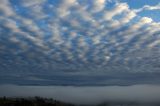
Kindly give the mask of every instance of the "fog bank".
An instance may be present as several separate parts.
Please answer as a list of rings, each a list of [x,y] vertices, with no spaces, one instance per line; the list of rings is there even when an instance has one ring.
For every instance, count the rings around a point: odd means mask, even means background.
[[[127,101],[146,102],[158,102],[160,98],[160,86],[150,85],[143,85],[123,86],[113,86],[93,87],[84,87],[64,86],[26,86],[8,85],[1,85],[0,88],[0,96],[19,97],[38,96],[50,98],[54,98],[54,99],[63,101],[68,102],[82,104],[80,103],[89,104],[99,103],[107,101]]]

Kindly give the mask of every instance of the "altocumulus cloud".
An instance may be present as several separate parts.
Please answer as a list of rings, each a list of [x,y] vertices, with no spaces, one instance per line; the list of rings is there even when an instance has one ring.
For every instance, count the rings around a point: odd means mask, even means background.
[[[147,5],[139,9],[131,9],[127,3],[111,0],[40,0],[36,1],[30,0],[0,0],[0,84],[23,84],[28,85],[28,84],[51,85],[110,85],[117,84],[121,85],[136,84],[159,84],[160,82],[159,76],[160,60],[160,23],[156,22],[151,17],[142,17],[136,14],[145,10],[150,10],[159,9],[159,5],[153,6]]]

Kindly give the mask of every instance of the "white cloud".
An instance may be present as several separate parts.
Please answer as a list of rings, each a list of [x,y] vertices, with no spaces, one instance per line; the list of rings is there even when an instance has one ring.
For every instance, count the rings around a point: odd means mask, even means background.
[[[0,11],[6,16],[10,16],[15,15],[11,6],[9,2],[9,0],[1,0],[0,3],[1,1],[0,6]]]
[[[112,72],[122,71],[130,73],[145,72],[157,72],[157,70],[142,62],[147,60],[139,58],[132,63],[133,59],[139,57],[143,57],[142,51],[147,51],[150,57],[151,65],[156,63],[151,57],[155,54],[151,50],[159,45],[159,31],[160,23],[156,23],[152,18],[146,17],[142,17],[138,16],[136,11],[129,8],[128,3],[123,3],[117,2],[110,7],[105,8],[108,4],[108,0],[97,0],[89,2],[89,1],[82,2],[81,0],[63,0],[59,1],[56,5],[52,3],[53,8],[48,10],[47,6],[51,4],[47,4],[46,0],[35,1],[27,0],[29,1],[23,0],[15,7],[19,8],[19,11],[15,11],[15,9],[12,3],[6,0],[2,0],[0,3],[0,10],[4,13],[0,16],[1,26],[1,37],[9,43],[4,42],[4,40],[0,40],[0,45],[1,43],[6,46],[3,48],[3,54],[10,52],[14,54],[13,57],[17,54],[17,57],[15,57],[15,61],[19,61],[17,67],[23,66],[25,63],[26,67],[31,62],[33,62],[33,67],[41,67],[41,69],[48,70],[53,69],[53,71],[60,69],[65,69],[71,66],[71,68],[78,68],[82,69],[86,68],[86,72],[81,72],[88,74],[90,70],[97,70],[102,72],[101,75],[103,75],[102,71],[107,72]],[[21,55],[25,56],[30,58],[21,59]],[[22,8],[25,10],[23,14],[20,9]],[[137,51],[137,55],[130,55]],[[12,69],[12,66],[8,66],[7,69]],[[11,44],[17,47],[10,46]],[[140,61],[142,66],[139,66]],[[7,61],[1,58],[3,61]],[[26,60],[29,60],[28,64]],[[74,63],[75,66],[71,65]],[[38,68],[34,70],[39,70]]]
[[[114,16],[118,15],[127,10],[128,10],[128,5],[125,3],[117,3],[114,8],[110,11],[105,11],[104,18],[106,20],[111,20]]]
[[[145,10],[160,10],[160,4],[158,4],[154,6],[146,5],[145,5],[141,8],[133,10],[138,13],[139,12],[141,12]]]
[[[105,7],[106,3],[106,0],[93,0],[93,7],[92,12],[94,13],[102,11]]]
[[[46,15],[43,10],[45,9],[43,7],[42,4],[43,6],[46,1],[47,0],[41,0],[35,1],[29,0],[25,1],[27,0],[23,0],[20,2],[22,6],[28,9],[28,11],[31,11],[27,14],[33,17],[34,18],[40,19],[43,18],[47,17],[47,13]]]
[[[64,17],[70,14],[69,8],[77,4],[76,0],[62,0],[60,6],[59,4],[59,8],[57,10],[58,14],[60,17]]]
[[[149,48],[152,48],[158,45],[160,45],[160,40],[157,40],[148,45]]]
[[[36,1],[30,0],[25,1],[27,0],[21,0],[22,5],[25,7],[27,7],[39,5],[45,2],[47,0],[40,0]]]
[[[153,20],[150,18],[146,17],[142,17],[140,21],[140,22],[145,23],[151,23]]]
[[[123,18],[119,20],[121,24],[122,23],[124,24],[130,22],[130,20],[131,20],[135,17],[137,16],[135,12],[131,10],[129,10],[125,12],[125,16]]]

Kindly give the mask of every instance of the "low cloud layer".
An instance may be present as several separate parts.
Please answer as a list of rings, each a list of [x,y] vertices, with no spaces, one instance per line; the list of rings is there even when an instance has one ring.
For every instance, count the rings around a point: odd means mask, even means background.
[[[0,80],[1,84],[7,83],[11,84],[15,83],[20,84],[24,83],[29,84],[35,81],[36,84],[49,84],[53,85],[57,84],[76,85],[74,84],[84,85],[89,84],[93,85],[100,84],[118,84],[140,83],[136,81],[148,83],[158,83],[160,63],[160,23],[154,21],[151,17],[143,16],[139,16],[138,12],[145,10],[158,9],[159,5],[154,7],[146,6],[139,10],[131,9],[127,3],[123,2],[119,2],[116,0],[40,0],[36,1],[30,0],[0,0]],[[133,79],[134,75],[136,75],[134,81]],[[141,76],[148,76],[145,78]]]
[[[65,86],[67,87],[61,86],[24,86],[6,85],[1,85],[0,88],[0,96],[19,97],[26,97],[39,96],[43,97],[52,98],[63,101],[68,102],[79,104],[96,104],[104,102],[111,101],[135,102],[141,102],[152,103],[159,102],[160,94],[160,86],[148,85],[144,85],[124,86],[113,86],[93,87],[81,87]]]

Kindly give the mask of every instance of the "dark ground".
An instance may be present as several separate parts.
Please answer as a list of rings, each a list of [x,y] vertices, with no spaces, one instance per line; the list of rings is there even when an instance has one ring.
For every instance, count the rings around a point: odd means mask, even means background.
[[[59,101],[52,99],[37,97],[20,98],[17,98],[13,97],[15,98],[7,97],[0,97],[0,106],[160,106],[160,102],[158,103],[145,103],[129,102],[115,102],[111,101],[106,102],[96,105],[75,105],[70,103],[66,103],[61,101]]]
[[[0,98],[0,106],[75,106],[75,105],[68,103],[61,102],[56,100],[44,98],[39,97],[29,98],[9,98],[4,97]]]

